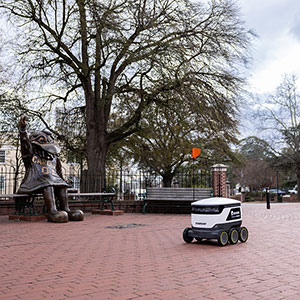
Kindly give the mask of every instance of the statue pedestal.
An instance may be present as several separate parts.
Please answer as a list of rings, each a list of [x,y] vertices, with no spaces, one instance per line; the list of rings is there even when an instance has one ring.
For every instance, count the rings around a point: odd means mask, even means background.
[[[123,215],[124,213],[124,211],[122,210],[116,210],[104,209],[102,210],[98,209],[94,209],[93,211],[92,209],[92,214],[108,215]]]
[[[46,220],[46,219],[45,215],[34,216],[20,215],[9,215],[9,220],[14,220],[27,221],[31,222],[38,221]]]

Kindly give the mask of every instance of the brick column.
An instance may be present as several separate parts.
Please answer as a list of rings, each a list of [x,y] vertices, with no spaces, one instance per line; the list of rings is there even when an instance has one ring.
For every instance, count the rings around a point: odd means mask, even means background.
[[[211,167],[212,169],[212,178],[213,192],[213,196],[216,197],[227,197],[227,188],[226,184],[227,180],[227,172],[228,166],[223,164],[216,164]]]

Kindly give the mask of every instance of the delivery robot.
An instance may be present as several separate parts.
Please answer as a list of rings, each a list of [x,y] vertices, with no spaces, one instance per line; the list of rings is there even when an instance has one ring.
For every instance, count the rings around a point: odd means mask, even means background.
[[[191,219],[192,228],[185,228],[183,232],[183,240],[187,243],[191,243],[194,238],[198,241],[205,239],[217,239],[219,246],[226,246],[228,243],[235,244],[240,240],[242,242],[246,242],[248,238],[248,231],[246,227],[242,227],[242,218],[241,201],[225,198],[216,197],[214,198],[208,198],[191,203],[192,208]]]

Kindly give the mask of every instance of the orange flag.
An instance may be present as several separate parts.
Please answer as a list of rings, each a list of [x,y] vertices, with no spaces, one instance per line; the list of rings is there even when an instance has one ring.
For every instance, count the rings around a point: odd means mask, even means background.
[[[193,159],[197,158],[200,154],[201,153],[201,149],[199,148],[192,148],[192,155]]]

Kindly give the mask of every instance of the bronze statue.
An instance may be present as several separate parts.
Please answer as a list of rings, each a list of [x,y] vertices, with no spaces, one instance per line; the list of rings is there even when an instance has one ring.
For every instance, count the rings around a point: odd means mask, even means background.
[[[71,211],[68,204],[67,191],[68,183],[63,179],[61,163],[58,157],[60,150],[59,146],[55,144],[50,132],[46,131],[46,130],[32,134],[28,137],[27,131],[26,131],[28,120],[27,116],[22,116],[19,121],[18,125],[20,134],[21,144],[21,152],[26,172],[18,191],[19,194],[25,194],[42,193],[44,198],[45,203],[47,210],[47,218],[49,222],[61,223],[71,221],[82,221],[84,217],[83,211],[79,210]],[[56,198],[58,198],[60,211],[57,210],[56,203]]]

